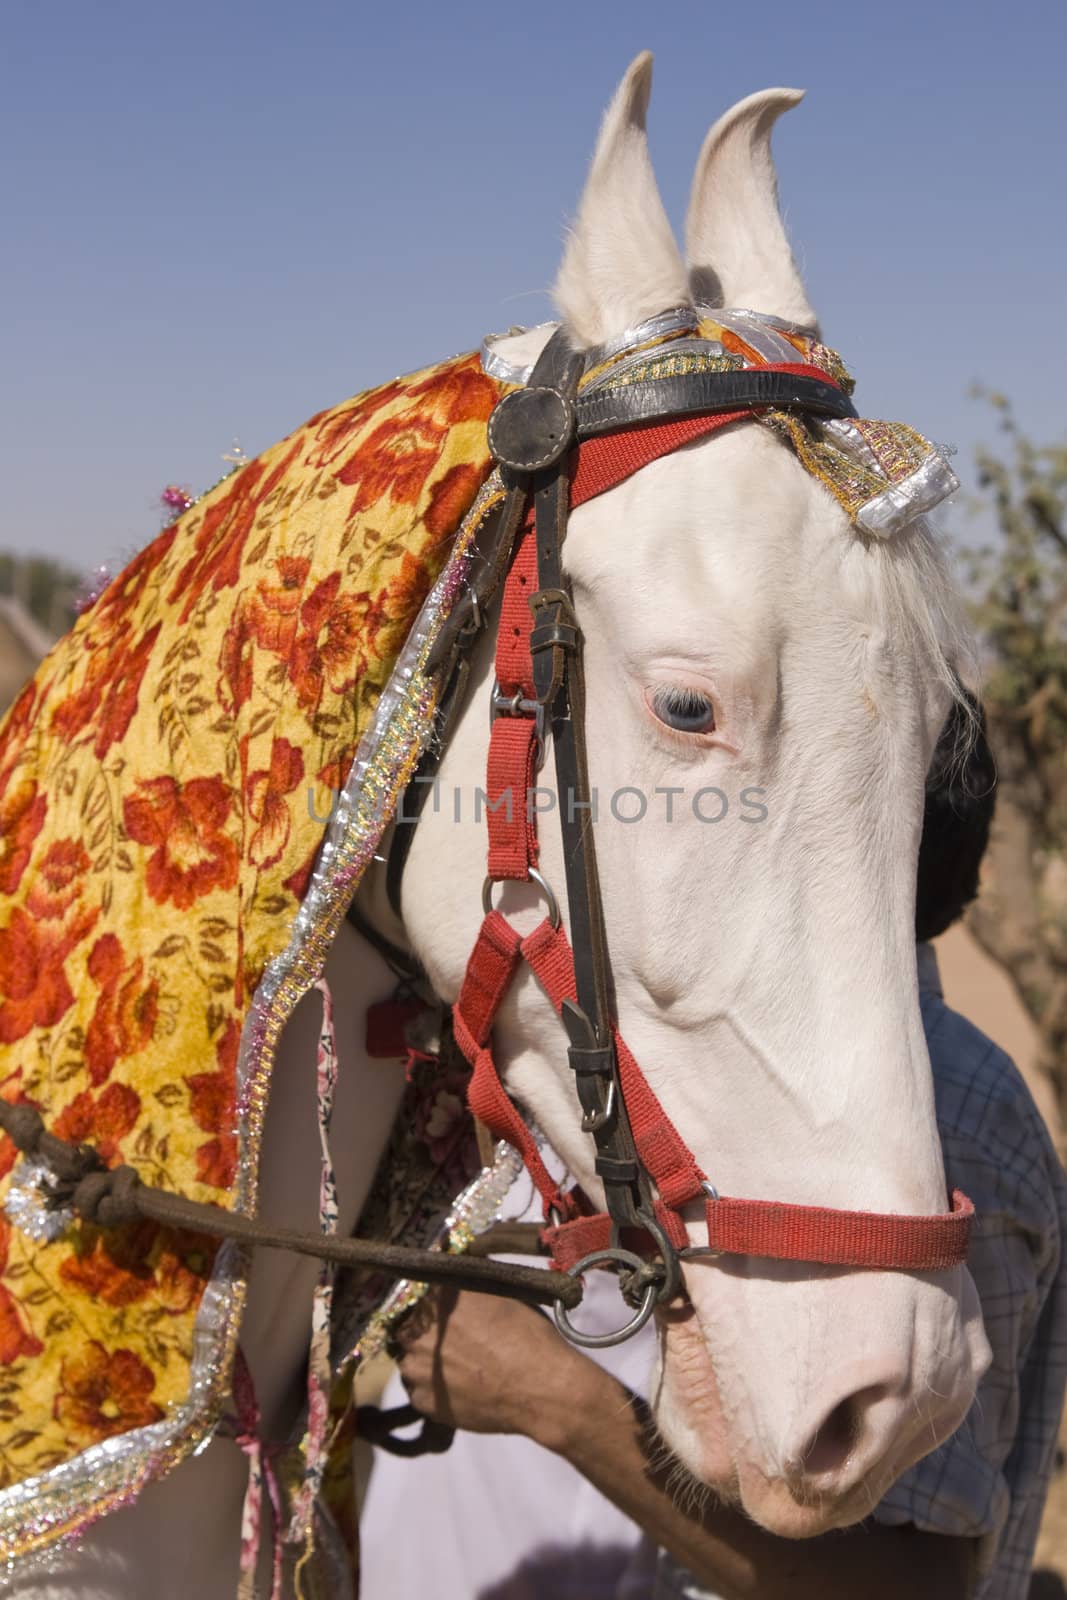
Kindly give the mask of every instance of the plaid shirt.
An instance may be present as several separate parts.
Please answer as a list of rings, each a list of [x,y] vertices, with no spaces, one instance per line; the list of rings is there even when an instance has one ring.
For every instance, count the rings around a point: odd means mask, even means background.
[[[930,945],[919,945],[920,1004],[934,1075],[937,1114],[950,1188],[959,1187],[974,1201],[977,1215],[968,1264],[977,1288],[993,1359],[964,1423],[946,1442],[905,1473],[873,1513],[875,1520],[889,1525],[911,1524],[929,1532],[980,1540],[981,1574],[973,1600],[1025,1600],[1029,1587],[1033,1552],[1056,1448],[1067,1370],[1067,1271],[1060,1271],[1067,1220],[1067,1181],[1034,1101],[1012,1060],[975,1027],[944,1004],[935,953]],[[661,1551],[653,1593],[656,1600],[714,1600]]]
[[[944,1004],[934,949],[919,946],[921,1009],[934,1072],[937,1113],[950,1187],[960,1187],[972,1198],[978,1215],[968,1263],[979,1294],[993,1360],[965,1422],[949,1440],[904,1475],[876,1509],[877,1520],[982,1540],[983,1576],[975,1594],[983,1600],[1024,1600],[1028,1590],[1033,1552],[1054,1458],[1067,1374],[1067,1271],[1061,1271],[1067,1216],[1067,1182],[1038,1110],[1013,1062],[972,1025]]]

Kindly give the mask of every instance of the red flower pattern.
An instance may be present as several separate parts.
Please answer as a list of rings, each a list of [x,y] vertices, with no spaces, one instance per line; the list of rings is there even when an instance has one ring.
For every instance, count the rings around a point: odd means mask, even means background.
[[[85,1061],[65,1109],[41,1108],[58,1137],[91,1144],[112,1164],[176,1122],[186,1127],[175,1167],[217,1190],[232,1190],[239,1148],[235,1085],[243,999],[220,996],[216,1070],[187,1077],[188,1111],[150,1109],[119,1067],[159,1040],[164,964],[219,959],[207,947],[240,939],[260,903],[207,920],[187,939],[180,916],[213,890],[235,888],[241,863],[279,869],[263,893],[303,894],[320,845],[293,797],[310,770],[332,789],[345,781],[365,706],[372,703],[393,641],[427,591],[442,551],[485,474],[473,448],[441,475],[450,426],[488,415],[499,391],[470,358],[413,383],[397,381],[315,420],[267,463],[254,462],[157,539],[108,587],[8,714],[0,743],[0,894],[21,892],[0,933],[0,1046],[68,1021],[55,1038],[57,1063],[80,1051]],[[210,1269],[211,1247],[198,1238],[181,1240],[146,1225],[133,1230],[83,1229],[57,1270],[69,1293],[93,1300],[110,1332],[64,1348],[60,1377],[44,1402],[76,1448],[163,1417],[155,1382],[156,1345],[143,1343],[146,1307],[160,1339],[159,1309],[180,1317],[195,1307]],[[18,1279],[0,1288],[0,1366],[40,1354],[41,1345],[20,1307]],[[143,752],[166,731],[154,720],[168,698],[178,702],[188,740],[147,778]],[[101,857],[109,815],[84,786],[90,751],[110,758],[101,775],[126,828]],[[145,897],[174,909],[147,945],[128,930],[130,914],[153,921]],[[429,1143],[445,1147],[454,1105],[442,1092],[423,1131]],[[348,496],[331,490],[347,487],[356,513],[377,507],[376,527],[343,529]],[[220,717],[205,669],[205,643],[218,662]],[[285,735],[264,730],[265,703],[283,708]],[[18,1068],[0,1086],[5,1099],[24,1098]],[[305,517],[321,501],[327,521],[324,542]],[[0,1141],[0,1177],[17,1158],[7,1139]],[[0,1275],[7,1266],[8,1224],[0,1215]],[[77,1032],[69,1030],[75,990],[84,1001]],[[333,714],[355,684],[351,720]],[[190,1124],[202,1132],[194,1162],[188,1159]],[[39,1446],[16,1447],[31,1469]],[[155,1053],[143,1083],[157,1087]],[[77,744],[78,760],[65,765],[65,747]],[[255,961],[267,945],[255,927]],[[178,1333],[168,1349],[185,1358]]]
[[[98,648],[91,654],[82,687],[62,700],[52,715],[52,729],[69,743],[91,724],[96,730],[92,751],[101,760],[113,744],[124,738],[137,708],[141,684],[162,624],[156,623],[132,647],[120,636],[109,649]]]
[[[85,1228],[75,1240],[74,1253],[60,1264],[59,1275],[65,1284],[85,1294],[91,1299],[116,1308],[134,1304],[146,1298],[155,1286],[155,1276],[136,1247],[140,1241],[135,1237],[147,1229],[156,1232],[156,1224],[144,1223],[137,1226],[103,1232],[94,1228]]]
[[[248,626],[253,637],[262,648],[282,657],[287,656],[296,637],[302,590],[307,580],[311,563],[307,557],[282,556],[275,564],[279,580],[275,585],[260,579],[248,602]]]
[[[107,586],[98,597],[92,609],[93,631],[98,634],[106,632],[113,622],[121,622],[141,606],[145,593],[153,577],[170,552],[178,531],[175,523],[163,530],[142,550],[129,563]]]
[[[249,855],[254,864],[261,869],[271,866],[281,859],[291,831],[290,810],[285,798],[297,788],[305,774],[302,752],[283,738],[273,740],[269,770],[258,770],[250,774],[246,784],[246,797],[249,814],[257,825],[249,845]]]
[[[3,740],[0,752],[0,796],[5,794],[12,775],[16,771],[37,714],[39,688],[42,698],[48,686],[32,678],[22,690],[3,718]],[[0,808],[0,818],[4,814]]]
[[[144,1222],[133,1227],[105,1230],[89,1227],[82,1229],[75,1243],[75,1252],[60,1265],[59,1275],[68,1285],[107,1305],[117,1307],[134,1304],[150,1296],[171,1315],[182,1314],[197,1302],[214,1256],[214,1246],[202,1236],[181,1230],[163,1229],[154,1223]]]
[[[191,1075],[186,1078],[190,1093],[190,1111],[197,1128],[216,1136],[199,1147],[196,1153],[198,1178],[205,1184],[227,1190],[233,1185],[237,1160],[236,1115],[236,1069],[240,1030],[235,1020],[229,1019],[217,1049],[218,1071]]]
[[[6,1367],[23,1357],[39,1356],[43,1349],[43,1344],[26,1328],[18,1305],[14,1297],[6,1287],[0,1286],[0,1365]],[[7,1270],[10,1243],[10,1225],[5,1216],[0,1213],[0,1274]]]
[[[23,907],[15,906],[6,927],[0,929],[0,1042],[10,1044],[24,1037],[35,1027],[53,1027],[66,1013],[75,1000],[65,970],[65,963],[71,952],[91,930],[97,915],[96,910],[83,913],[68,926],[36,922]]]
[[[398,380],[393,380],[341,408],[337,408],[320,414],[309,421],[308,428],[315,430],[314,441],[305,460],[314,467],[325,467],[331,464],[349,447],[354,436],[364,428],[377,412],[389,405],[402,391],[404,385]]]
[[[280,581],[276,584],[261,579],[251,594],[238,608],[223,638],[219,661],[221,698],[231,709],[237,710],[250,699],[253,687],[253,658],[256,645],[283,659],[288,658],[296,638],[302,591],[310,569],[310,561],[303,557],[280,557],[275,564]]]
[[[237,883],[238,853],[234,840],[223,830],[231,809],[231,793],[219,777],[195,778],[183,784],[168,774],[139,784],[138,794],[125,800],[123,810],[126,831],[131,839],[152,849],[144,874],[150,896],[161,904],[170,901],[181,909],[189,909],[201,897],[216,888],[230,889]]]
[[[434,418],[448,426],[470,420],[487,421],[501,394],[500,385],[482,371],[479,357],[475,356],[452,364],[441,371],[434,371],[420,383],[409,386],[408,395],[414,399],[428,398]]]
[[[431,570],[416,557],[404,551],[397,575],[374,599],[366,592],[357,597],[366,608],[364,625],[372,648],[384,654],[401,645],[412,615],[416,612],[429,591],[432,580]],[[389,636],[395,628],[400,628],[400,636],[394,639]]]
[[[319,771],[316,776],[318,785],[334,794],[341,790],[346,782],[355,755],[355,744],[345,743]]]
[[[448,470],[432,488],[425,518],[426,527],[436,544],[451,538],[472,503],[486,475],[483,471],[469,464],[459,463]]]
[[[265,464],[261,459],[251,462],[234,475],[231,488],[218,496],[205,512],[195,536],[193,555],[184,565],[167,598],[172,606],[184,601],[178,621],[186,624],[199,600],[210,590],[217,593],[240,582],[245,545],[261,507],[282,482],[302,446],[296,442],[264,477]]]
[[[102,760],[111,746],[124,738],[137,708],[141,684],[161,626],[158,622],[131,649],[122,644],[114,653],[96,720],[98,731],[92,747],[98,760]]]
[[[170,1315],[180,1315],[197,1303],[211,1272],[218,1246],[204,1235],[175,1230],[166,1230],[167,1243],[160,1254],[156,1270],[156,1284],[159,1301]]]
[[[362,624],[365,607],[358,596],[340,594],[341,574],[335,572],[318,584],[300,609],[301,630],[294,643],[290,659],[290,674],[298,703],[304,710],[313,710],[319,705],[327,683],[334,694],[342,694],[353,684],[365,665]]]
[[[147,1047],[153,1037],[159,1014],[159,984],[154,978],[145,979],[143,958],[138,957],[127,963],[120,941],[113,933],[106,933],[97,940],[89,955],[88,970],[100,993],[86,1032],[85,1057],[92,1086],[97,1087],[106,1080],[118,1060],[132,1056]]]
[[[99,1341],[86,1342],[78,1356],[70,1356],[62,1362],[59,1389],[53,1405],[53,1415],[75,1439],[90,1443],[162,1420],[165,1412],[151,1398],[156,1380],[150,1368],[131,1349],[119,1348],[109,1353]]]
[[[132,1131],[140,1115],[141,1101],[137,1092],[126,1084],[112,1083],[97,1096],[90,1090],[81,1091],[64,1109],[57,1118],[52,1131],[60,1138],[74,1144],[85,1142],[92,1144],[106,1163],[111,1164],[122,1157],[121,1142]]]
[[[283,881],[283,886],[298,902],[302,902],[307,892],[320,847],[317,841],[299,867]],[[328,806],[326,801],[316,800],[316,811],[326,811]]]
[[[88,854],[79,840],[72,838],[54,840],[49,846],[36,870],[34,882],[27,898],[27,907],[33,916],[42,920],[55,920],[64,918],[80,897],[83,880],[90,866]]]
[[[0,892],[9,895],[16,893],[32,853],[33,845],[44,823],[47,807],[46,797],[38,792],[38,785],[32,780],[23,780],[0,800]]]
[[[355,453],[336,474],[338,481],[347,486],[358,485],[351,509],[352,515],[365,511],[387,495],[396,503],[415,503],[438,458],[447,429],[420,416],[402,417],[385,420],[363,442]]]

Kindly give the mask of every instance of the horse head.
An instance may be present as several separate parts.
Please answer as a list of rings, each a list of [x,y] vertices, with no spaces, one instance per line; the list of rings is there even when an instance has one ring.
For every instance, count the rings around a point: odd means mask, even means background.
[[[883,540],[860,533],[836,501],[771,431],[746,420],[666,455],[572,512],[563,556],[584,638],[589,766],[599,799],[595,833],[619,1027],[654,1093],[720,1192],[793,1203],[919,1215],[945,1211],[946,1181],[915,981],[914,902],[925,771],[952,697],[961,634],[937,550],[921,520]],[[685,1264],[685,1297],[662,1309],[653,1405],[662,1437],[695,1477],[738,1501],[764,1527],[801,1537],[860,1519],[901,1472],[959,1426],[988,1358],[976,1293],[965,1267],[921,1273],[856,1270],[729,1255]],[[655,185],[644,132],[651,59],[632,65],[609,108],[555,289],[562,322],[575,348],[602,346],[650,318],[687,302],[746,308],[811,332],[816,325],[780,220],[770,145],[772,124],[800,96],[776,89],[745,99],[712,128],[697,165],[682,262]],[[402,893],[406,928],[441,995],[454,1000],[478,923],[485,831],[471,805],[426,812],[413,844]],[[556,1019],[527,973],[503,1007],[496,1035],[504,1081],[591,1197],[600,1193]],[[445,791],[472,795],[485,773],[491,652],[483,651],[440,774]],[[530,886],[505,885],[500,908],[522,929],[536,917]],[[564,878],[558,826],[543,818],[541,868],[550,883]],[[515,360],[529,360],[545,333],[515,340]],[[693,1245],[702,1243],[699,1207],[685,1213]]]

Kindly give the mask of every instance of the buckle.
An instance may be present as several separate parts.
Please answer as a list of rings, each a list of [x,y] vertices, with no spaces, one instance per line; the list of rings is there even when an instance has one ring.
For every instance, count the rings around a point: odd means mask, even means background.
[[[501,715],[534,715],[544,709],[537,700],[525,698],[520,688],[511,696],[504,695],[499,684],[499,680],[495,680],[491,700],[491,710],[492,720]]]
[[[557,647],[572,652],[578,651],[581,640],[580,627],[569,596],[561,589],[543,589],[530,596],[528,603],[534,620],[534,626],[530,635],[529,646],[532,655]]]
[[[528,601],[534,624],[529,640],[535,693],[538,699],[549,705],[555,701],[563,686],[567,670],[567,657],[579,653],[582,640],[580,628],[569,596],[561,589],[548,588],[536,592]]]
[[[526,698],[520,689],[510,696],[505,695],[500,688],[499,680],[495,679],[490,701],[490,725],[500,716],[525,716],[533,718],[535,737],[534,772],[539,772],[543,766],[545,754],[545,730],[547,722],[548,707],[537,700]]]

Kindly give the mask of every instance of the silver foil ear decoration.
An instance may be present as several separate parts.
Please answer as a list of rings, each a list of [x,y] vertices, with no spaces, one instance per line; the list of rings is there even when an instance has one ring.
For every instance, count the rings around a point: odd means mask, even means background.
[[[820,433],[844,455],[861,466],[882,486],[847,508],[856,527],[876,538],[888,538],[938,506],[959,489],[959,480],[949,463],[950,448],[936,445],[903,424],[842,419],[833,419],[818,424]]]

